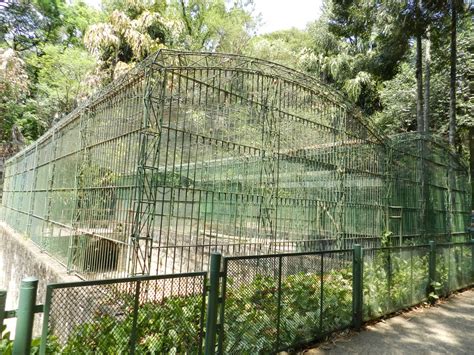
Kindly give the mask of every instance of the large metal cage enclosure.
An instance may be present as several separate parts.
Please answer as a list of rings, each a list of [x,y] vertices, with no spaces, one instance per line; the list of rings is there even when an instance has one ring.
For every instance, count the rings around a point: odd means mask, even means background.
[[[337,92],[317,79],[273,63],[236,55],[182,52],[163,50],[153,55],[64,118],[37,141],[7,161],[2,204],[2,219],[28,237],[74,272],[86,278],[144,274],[163,274],[206,269],[211,251],[234,255],[350,248],[355,241],[369,247],[385,243],[416,243],[429,237],[465,238],[469,217],[470,198],[467,170],[443,144],[428,136],[406,135],[390,138],[382,136]]]

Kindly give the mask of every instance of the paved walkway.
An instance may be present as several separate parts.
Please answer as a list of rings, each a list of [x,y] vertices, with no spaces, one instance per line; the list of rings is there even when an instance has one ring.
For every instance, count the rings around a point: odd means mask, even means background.
[[[363,331],[339,338],[334,341],[322,344],[317,348],[305,351],[304,355],[329,354],[474,354],[474,289],[453,296],[434,307],[417,309],[367,327]]]

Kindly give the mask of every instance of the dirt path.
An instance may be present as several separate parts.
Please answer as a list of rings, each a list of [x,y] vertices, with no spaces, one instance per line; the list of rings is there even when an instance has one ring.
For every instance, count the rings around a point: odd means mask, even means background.
[[[322,344],[317,348],[305,351],[304,355],[329,354],[457,354],[474,354],[474,289],[453,296],[434,307],[417,309],[367,327],[359,333],[355,333],[346,337],[341,337],[333,342]]]

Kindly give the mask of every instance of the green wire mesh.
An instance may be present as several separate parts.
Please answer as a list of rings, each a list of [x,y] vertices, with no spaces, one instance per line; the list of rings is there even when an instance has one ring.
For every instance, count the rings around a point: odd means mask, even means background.
[[[391,243],[417,242],[433,235],[449,239],[454,236],[463,237],[469,213],[466,169],[459,164],[450,166],[449,151],[429,138],[409,135],[392,140],[379,134],[336,92],[316,79],[273,63],[237,55],[160,51],[106,88],[90,101],[68,115],[36,142],[8,161],[6,165],[2,218],[67,266],[69,270],[88,278],[144,274],[161,274],[205,270],[211,251],[220,251],[228,255],[239,255],[350,248],[356,242],[368,247],[380,246],[387,237]]]
[[[466,229],[470,224],[470,184],[468,170],[440,139],[429,135],[410,133],[391,137],[392,165],[392,187],[389,225],[389,229],[395,239],[399,238],[399,244],[414,244],[427,243],[430,239],[440,242],[455,241],[464,241],[468,236]]]

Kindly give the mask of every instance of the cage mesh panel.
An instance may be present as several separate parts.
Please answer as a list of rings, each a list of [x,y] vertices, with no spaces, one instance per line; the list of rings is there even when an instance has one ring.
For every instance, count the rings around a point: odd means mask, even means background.
[[[113,85],[86,106],[75,111],[49,131],[34,144],[7,164],[7,194],[3,200],[5,220],[19,231],[28,235],[38,245],[68,267],[69,271],[76,271],[86,278],[108,277],[127,274],[127,254],[134,210],[133,202],[139,146],[139,132],[142,125],[143,109],[143,89],[142,70],[140,66],[117,84]]]
[[[223,323],[223,353],[267,353],[302,345],[321,337],[333,331],[349,327],[352,321],[352,282],[350,276],[352,268],[352,251],[340,251],[336,252],[321,252],[314,254],[229,258],[225,260],[226,282],[223,293],[224,307],[221,315]]]
[[[432,240],[465,240],[470,211],[470,196],[467,170],[438,138],[413,133],[387,137],[381,135],[336,92],[312,78],[275,64],[243,56],[166,51],[160,51],[100,92],[93,99],[65,117],[37,141],[6,162],[2,218],[83,278],[107,278],[124,275],[163,274],[207,269],[210,253],[217,250],[227,255],[241,255],[343,249],[358,243],[365,247],[379,247],[383,235],[391,240],[391,245],[418,244]]]
[[[197,274],[189,276],[175,275],[169,278],[151,279],[136,281],[118,281],[110,280],[69,287],[65,284],[52,286],[52,296],[49,304],[48,341],[51,346],[57,342],[61,353],[95,353],[99,354],[114,353],[129,353],[133,347],[137,353],[202,353],[202,345],[206,278],[205,274]]]
[[[405,244],[424,244],[433,239],[438,242],[456,241],[466,241],[469,236],[466,229],[470,222],[470,186],[468,172],[465,166],[450,151],[444,142],[434,136],[414,134],[400,134],[392,138],[392,150],[393,178],[390,207],[389,229],[392,233],[394,245]]]
[[[391,248],[376,248],[364,250],[364,266],[363,283],[364,291],[363,298],[364,306],[363,308],[364,312],[363,316],[364,320],[374,319],[420,303],[426,300],[426,293],[428,289],[429,281],[429,275],[428,271],[429,263],[429,247],[425,246],[412,246],[414,247]]]

